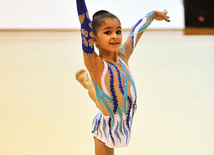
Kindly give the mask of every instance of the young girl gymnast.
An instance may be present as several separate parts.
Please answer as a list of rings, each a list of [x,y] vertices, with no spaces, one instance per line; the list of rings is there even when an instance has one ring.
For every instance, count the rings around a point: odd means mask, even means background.
[[[133,118],[136,108],[136,100],[137,96],[135,84],[128,65],[129,59],[133,52],[133,51],[145,29],[150,25],[153,20],[164,20],[169,23],[169,16],[167,16],[167,11],[153,11],[149,13],[141,19],[132,27],[131,32],[124,44],[122,44],[122,30],[120,20],[115,15],[104,10],[99,11],[94,14],[92,22],[91,21],[84,0],[76,0],[79,19],[81,25],[82,47],[83,51],[84,63],[90,75],[91,82],[85,71],[76,75],[77,79],[88,91],[89,95],[94,101],[100,112],[95,117],[92,124],[92,132],[94,137],[95,147],[95,155],[114,155],[114,148],[119,147],[124,147],[128,146],[131,134],[131,130]],[[94,43],[99,51],[99,56],[94,50]]]

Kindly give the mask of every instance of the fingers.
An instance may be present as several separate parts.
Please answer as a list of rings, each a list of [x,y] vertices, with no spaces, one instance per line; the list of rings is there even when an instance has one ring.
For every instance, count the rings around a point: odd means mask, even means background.
[[[165,20],[166,22],[170,22],[169,18],[171,17],[167,16],[168,11],[166,10],[164,10],[165,16]]]
[[[165,20],[166,22],[170,22],[169,18],[171,17],[167,16],[166,16]]]
[[[168,11],[166,10],[162,11],[157,11],[157,17],[156,15],[155,19],[160,21],[163,20],[167,21],[165,22],[170,22],[169,18],[171,17],[167,16]]]

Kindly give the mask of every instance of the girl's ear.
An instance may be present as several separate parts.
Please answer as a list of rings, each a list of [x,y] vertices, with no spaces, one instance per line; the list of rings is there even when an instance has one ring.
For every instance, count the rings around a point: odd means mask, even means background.
[[[98,46],[98,44],[97,35],[96,37],[93,33],[93,41],[96,46]]]

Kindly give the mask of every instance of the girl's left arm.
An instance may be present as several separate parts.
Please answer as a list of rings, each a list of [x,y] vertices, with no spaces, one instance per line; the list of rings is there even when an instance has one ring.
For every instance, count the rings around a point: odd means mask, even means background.
[[[152,22],[154,19],[157,20],[165,20],[166,22],[170,22],[169,18],[170,17],[165,14],[169,13],[165,10],[164,12],[160,11],[153,11],[149,13],[141,19],[132,27],[131,32],[124,44],[122,46],[122,50],[125,55],[127,59],[129,59],[141,36],[147,28]]]

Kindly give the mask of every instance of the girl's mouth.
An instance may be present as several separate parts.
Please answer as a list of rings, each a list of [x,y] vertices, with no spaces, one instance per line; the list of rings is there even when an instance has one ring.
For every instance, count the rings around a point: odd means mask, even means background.
[[[110,45],[118,45],[120,43],[110,43]]]

